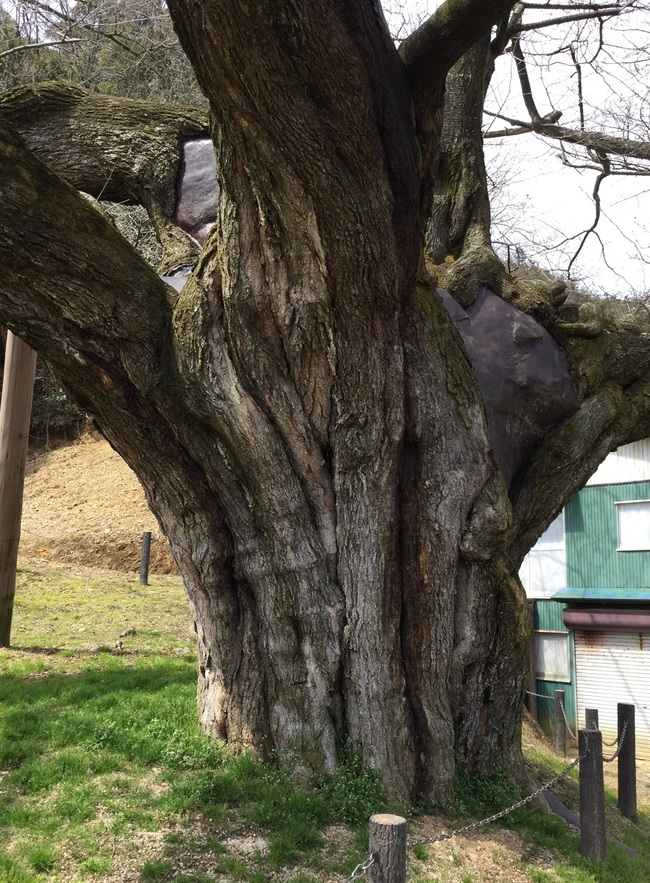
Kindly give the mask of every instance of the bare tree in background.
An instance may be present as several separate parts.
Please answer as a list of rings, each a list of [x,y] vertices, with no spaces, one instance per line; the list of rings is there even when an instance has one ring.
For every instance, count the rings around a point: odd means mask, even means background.
[[[165,3],[158,0],[96,0],[69,3],[65,1],[11,0],[2,12],[0,36],[0,83],[4,89],[23,83],[44,80],[63,80],[100,92],[136,98],[151,98],[200,106],[204,101],[191,68],[174,32]]]
[[[625,277],[644,278],[639,266],[649,262],[642,245],[648,234],[646,222],[650,202],[649,165],[648,90],[650,82],[650,57],[647,50],[650,13],[644,2],[576,2],[564,3],[518,3],[487,95],[485,129],[488,149],[495,143],[501,144],[501,155],[509,143],[516,164],[513,179],[555,174],[567,182],[566,192],[556,187],[556,211],[546,211],[544,220],[529,213],[535,202],[520,217],[519,230],[494,228],[495,239],[504,246],[518,246],[530,257],[578,279],[586,277],[587,284],[603,292],[608,290],[599,280],[598,266],[608,265],[615,289],[627,294],[631,288]],[[520,161],[531,149],[541,167],[535,172]],[[570,168],[581,179],[583,195],[567,173]],[[525,191],[526,183],[504,189],[505,198],[514,191]],[[529,142],[520,151],[522,138]],[[620,250],[624,249],[630,256],[626,260]],[[581,208],[570,203],[579,199]],[[625,205],[623,214],[616,208]]]

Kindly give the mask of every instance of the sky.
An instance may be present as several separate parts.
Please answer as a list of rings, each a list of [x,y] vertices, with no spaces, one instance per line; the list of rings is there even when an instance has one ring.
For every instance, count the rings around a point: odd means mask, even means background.
[[[595,21],[524,33],[521,38],[539,112],[562,111],[561,125],[580,128],[578,74],[569,50],[572,45],[581,72],[585,130],[608,130],[650,141],[650,14],[636,10],[619,17],[604,27],[602,47],[599,43],[599,23]],[[576,170],[564,164],[559,145],[531,134],[484,141],[488,173],[498,184],[494,199],[495,242],[510,242],[513,256],[518,245],[529,259],[553,271],[565,274],[583,236],[596,217],[592,193],[598,172],[591,169]],[[570,269],[571,278],[593,292],[623,297],[650,291],[650,177],[628,176],[606,177],[600,187],[601,211],[597,237],[591,234]],[[509,55],[499,58],[486,108],[516,119],[527,119],[513,60]],[[405,31],[440,5],[439,0],[385,0],[384,7],[392,32]],[[526,10],[523,22],[534,22],[549,16],[546,10]],[[505,128],[507,123],[485,116],[485,131]],[[581,165],[589,161],[584,153],[578,158]],[[550,13],[554,16],[567,14],[563,11]]]

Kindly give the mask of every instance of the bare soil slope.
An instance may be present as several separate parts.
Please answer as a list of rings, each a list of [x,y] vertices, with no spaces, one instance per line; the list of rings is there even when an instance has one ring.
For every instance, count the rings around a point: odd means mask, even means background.
[[[78,441],[50,451],[30,452],[27,464],[19,556],[21,561],[37,559],[130,572],[139,571],[142,534],[148,530],[152,532],[150,571],[160,573],[177,573],[166,539],[160,532],[155,518],[149,509],[142,489],[135,475],[105,440],[95,433],[87,431]]]

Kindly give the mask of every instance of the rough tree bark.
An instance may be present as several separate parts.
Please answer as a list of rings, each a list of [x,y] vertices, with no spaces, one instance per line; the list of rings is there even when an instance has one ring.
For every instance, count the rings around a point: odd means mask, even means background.
[[[446,71],[511,5],[493,0],[449,0],[399,58],[378,9],[371,1],[243,4],[172,0],[169,5],[178,32],[210,103],[220,197],[219,216],[191,278],[178,296],[159,279],[96,210],[59,176],[97,196],[107,187],[106,162],[119,156],[132,195],[140,185],[139,147],[122,138],[117,155],[109,134],[116,104],[88,130],[75,121],[76,162],[58,149],[68,111],[13,119],[25,140],[0,120],[0,258],[4,270],[0,318],[46,358],[75,400],[94,415],[107,437],[137,473],[179,564],[198,628],[200,721],[208,732],[275,757],[303,777],[335,770],[340,747],[349,739],[381,773],[389,795],[412,801],[422,795],[445,801],[456,768],[517,768],[526,658],[524,595],[515,573],[521,556],[601,457],[648,426],[649,345],[637,336],[633,359],[620,346],[616,369],[597,336],[588,341],[591,370],[580,389],[587,406],[543,440],[508,490],[491,453],[480,391],[457,332],[423,266],[423,233],[439,169],[441,105]],[[146,172],[165,190],[178,171],[178,131],[164,172]],[[138,107],[121,102],[121,132],[138,131]],[[84,138],[100,158],[97,174],[84,175]],[[577,366],[585,337],[567,337]],[[169,220],[171,203],[164,193],[155,197]],[[0,109],[5,121],[16,98],[9,96]],[[154,144],[170,132],[149,130]]]

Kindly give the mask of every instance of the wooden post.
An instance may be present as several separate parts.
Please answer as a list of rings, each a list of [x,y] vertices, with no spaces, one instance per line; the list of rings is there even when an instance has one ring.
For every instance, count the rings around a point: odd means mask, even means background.
[[[585,708],[585,728],[590,729],[599,730],[599,714],[598,709],[593,709]]]
[[[377,814],[370,817],[369,830],[369,852],[373,859],[369,869],[370,883],[406,883],[406,820],[400,816],[388,814]]]
[[[555,748],[557,755],[566,756],[566,737],[564,711],[563,712],[565,696],[564,690],[560,689],[554,690],[555,714]]]
[[[632,820],[637,820],[636,773],[635,738],[635,705],[618,703],[618,736],[620,751],[618,758],[618,808],[623,815]]]
[[[0,409],[0,646],[9,648],[10,642],[15,590],[16,570],[21,521],[25,468],[28,444],[36,360],[36,352],[8,330],[5,351],[4,371]]]
[[[604,788],[602,749],[602,733],[598,730],[579,730],[580,776],[579,774],[580,802],[581,851],[583,856],[595,858],[604,861],[606,857],[606,834]]]
[[[145,531],[142,536],[141,559],[139,581],[141,585],[148,585],[148,580],[150,556],[151,539],[152,535],[150,531]]]

